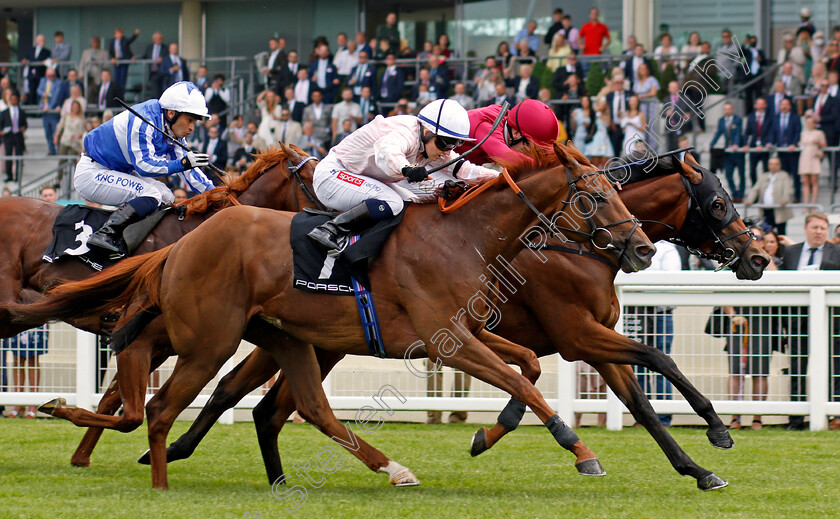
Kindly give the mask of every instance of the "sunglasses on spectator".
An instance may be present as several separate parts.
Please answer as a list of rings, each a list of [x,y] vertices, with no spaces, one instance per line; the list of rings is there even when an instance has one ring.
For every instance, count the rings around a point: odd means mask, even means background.
[[[461,146],[465,141],[458,139],[449,137],[439,136],[435,136],[435,145],[439,150],[444,151],[452,150],[456,147]]]

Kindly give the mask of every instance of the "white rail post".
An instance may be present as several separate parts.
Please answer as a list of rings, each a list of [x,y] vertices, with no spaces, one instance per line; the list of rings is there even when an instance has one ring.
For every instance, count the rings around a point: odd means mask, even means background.
[[[82,330],[76,329],[76,407],[92,410],[94,403],[94,395],[97,391],[96,383],[98,379],[98,375],[95,368],[96,364],[97,352],[96,335]],[[102,366],[103,370],[108,366]]]
[[[606,422],[607,430],[618,431],[622,430],[623,420],[623,405],[615,393],[607,386],[607,424]],[[618,333],[623,334],[624,295],[622,286],[615,286],[616,293],[619,303],[620,313],[615,328]]]
[[[556,354],[557,362],[557,400],[556,411],[561,419],[568,424],[573,427],[577,426],[574,419],[574,408],[576,377],[575,364],[564,360],[561,355]]]
[[[826,404],[828,400],[829,384],[829,365],[831,361],[829,353],[828,314],[828,309],[826,305],[826,291],[824,287],[812,287],[810,291],[809,314],[809,344],[807,377],[808,385],[808,397],[810,404],[810,430],[814,431],[827,429],[827,421]]]
[[[223,412],[218,421],[220,423],[229,425],[234,423],[234,413],[235,407],[233,407]],[[234,367],[233,358],[231,357],[225,362],[219,372],[219,380],[225,376],[232,371]]]

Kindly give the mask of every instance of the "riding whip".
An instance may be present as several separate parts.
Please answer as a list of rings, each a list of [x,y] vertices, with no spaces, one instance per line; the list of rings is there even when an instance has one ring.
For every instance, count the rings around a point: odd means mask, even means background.
[[[509,107],[509,102],[504,101],[500,112],[490,130],[484,138],[474,146],[460,155],[447,162],[428,171],[429,174],[439,171],[462,159],[480,147],[500,125]]]
[[[158,127],[135,110],[121,99],[115,97],[114,100],[135,116],[171,140],[176,145],[188,152],[193,151],[187,146],[183,144],[176,139],[166,133],[165,131]],[[226,175],[225,171],[219,168],[212,163],[207,164],[213,170],[218,173],[223,182],[228,183],[225,179]]]

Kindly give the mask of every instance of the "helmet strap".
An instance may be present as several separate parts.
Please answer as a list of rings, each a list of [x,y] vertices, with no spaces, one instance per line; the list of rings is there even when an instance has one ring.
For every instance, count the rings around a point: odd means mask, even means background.
[[[420,134],[422,146],[421,152],[424,158],[428,159],[428,154],[426,150],[426,146],[429,141],[434,138],[435,134],[429,131],[428,134],[426,129],[421,125],[420,128]]]

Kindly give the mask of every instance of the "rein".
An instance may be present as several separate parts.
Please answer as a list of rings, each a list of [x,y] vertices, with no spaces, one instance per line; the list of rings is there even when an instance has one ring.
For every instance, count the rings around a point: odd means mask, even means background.
[[[229,201],[235,206],[242,205],[238,200],[234,194],[230,192],[229,187],[225,186],[219,186],[221,187],[216,187],[204,192],[205,193],[209,194],[221,192],[226,192],[226,196]],[[195,197],[193,197],[173,205],[176,206],[182,206],[188,204]]]
[[[448,214],[457,210],[486,190],[500,182],[504,181],[514,192],[537,216],[540,221],[545,225],[552,236],[556,238],[562,233],[576,234],[586,238],[595,248],[603,250],[610,249],[620,250],[618,262],[622,261],[633,235],[641,226],[640,222],[634,217],[611,223],[601,227],[597,226],[588,211],[584,210],[581,214],[587,214],[586,220],[592,232],[588,232],[557,226],[535,207],[525,194],[512,178],[505,167],[500,175],[491,180],[471,188],[449,206],[443,198],[438,198],[438,205],[441,212]],[[573,178],[569,169],[565,168],[570,190],[569,199],[563,201],[563,210],[572,203],[569,201],[579,199],[578,194],[577,182],[603,173],[599,171],[586,172],[577,178]],[[634,226],[628,235],[622,248],[616,247],[613,243],[613,236],[609,228],[629,222],[633,222]],[[599,232],[605,232],[609,237],[608,244],[602,247],[597,244],[595,238]]]

